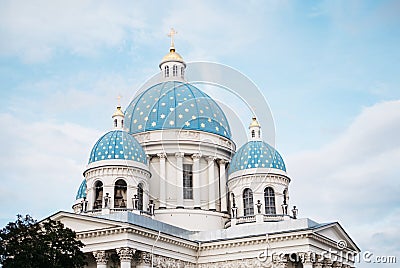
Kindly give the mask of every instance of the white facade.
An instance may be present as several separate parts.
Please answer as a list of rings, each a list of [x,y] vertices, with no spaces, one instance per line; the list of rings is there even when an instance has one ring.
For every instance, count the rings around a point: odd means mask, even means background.
[[[297,219],[297,208],[289,208],[289,178],[282,158],[276,150],[262,140],[261,127],[254,117],[249,125],[249,142],[238,149],[231,138],[229,126],[223,114],[205,94],[207,102],[202,102],[193,95],[202,93],[184,83],[185,62],[176,51],[172,39],[170,52],[163,59],[159,66],[166,82],[148,92],[160,92],[154,103],[149,103],[149,98],[135,99],[123,114],[119,105],[113,116],[114,129],[100,138],[93,148],[88,165],[84,171],[85,180],[81,186],[73,209],[75,213],[59,212],[50,217],[55,220],[59,220],[77,232],[78,238],[83,241],[89,267],[285,267],[354,267],[354,256],[360,251],[338,223],[319,224],[309,219]],[[171,101],[169,111],[177,113],[167,120],[162,106],[170,105],[159,101],[167,95]],[[179,92],[193,98],[180,105]],[[190,107],[195,107],[198,114],[190,114]],[[336,249],[336,253],[327,255],[332,249]],[[176,126],[181,118],[184,125]],[[164,87],[172,85],[171,89],[165,91]],[[147,107],[147,114],[142,114]],[[211,108],[211,115],[206,115]]]

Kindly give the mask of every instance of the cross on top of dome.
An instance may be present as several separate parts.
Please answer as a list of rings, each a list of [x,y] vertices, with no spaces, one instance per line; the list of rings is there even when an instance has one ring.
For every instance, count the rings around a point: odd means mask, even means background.
[[[169,53],[163,57],[159,66],[162,72],[162,73],[164,80],[183,81],[184,81],[184,74],[186,66],[186,65],[182,57],[178,52],[177,54],[174,44],[174,37],[177,33],[174,28],[171,28],[169,33],[166,35],[171,38],[169,39],[171,40],[170,49]]]
[[[175,51],[174,42],[174,35],[175,35],[179,32],[176,32],[174,28],[171,28],[169,33],[166,35],[171,38],[170,52],[174,52]]]

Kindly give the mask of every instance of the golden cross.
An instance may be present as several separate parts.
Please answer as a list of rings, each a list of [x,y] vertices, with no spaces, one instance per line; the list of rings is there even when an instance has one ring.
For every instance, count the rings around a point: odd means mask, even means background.
[[[253,117],[256,117],[256,106],[251,106],[252,110]]]
[[[118,103],[118,107],[122,106],[121,105],[121,100],[122,96],[120,95],[117,96]]]
[[[167,36],[171,38],[171,47],[174,47],[174,34],[175,36],[178,32],[175,31],[174,28],[171,28],[170,31]]]

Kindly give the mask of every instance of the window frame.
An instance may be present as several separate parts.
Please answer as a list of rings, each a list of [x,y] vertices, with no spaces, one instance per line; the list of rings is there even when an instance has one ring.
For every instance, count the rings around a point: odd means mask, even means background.
[[[193,200],[193,164],[183,164],[183,199],[189,200]]]
[[[243,215],[246,216],[250,216],[254,215],[254,202],[253,193],[251,189],[249,188],[247,188],[243,190]]]
[[[264,190],[264,198],[265,206],[264,204],[265,210],[265,214],[270,215],[276,215],[276,207],[275,192],[273,188],[271,187],[266,187]]]

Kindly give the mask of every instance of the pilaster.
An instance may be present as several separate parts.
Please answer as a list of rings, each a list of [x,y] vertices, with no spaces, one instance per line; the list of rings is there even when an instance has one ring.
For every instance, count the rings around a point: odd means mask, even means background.
[[[225,164],[226,166],[227,161],[223,159],[222,159],[218,161],[220,173],[220,192],[221,208],[221,212],[225,212],[226,213],[228,212],[227,205],[227,187],[226,168]]]
[[[200,162],[201,154],[194,154],[192,155],[193,163],[193,189],[194,207],[195,209],[199,209],[201,208],[200,193]]]
[[[215,158],[211,156],[207,158],[208,164],[208,196],[208,201],[209,207],[208,205],[209,210],[215,211],[216,209],[216,204],[215,187],[214,168],[214,164]]]
[[[160,169],[159,173],[160,179],[160,187],[159,192],[160,190],[159,203],[159,208],[166,208],[166,165],[165,166],[166,160],[166,154],[164,153],[160,153],[156,155],[159,157],[160,163]]]
[[[183,203],[183,161],[184,153],[180,152],[179,152],[175,154],[177,166],[176,167],[176,186],[177,198],[177,202],[176,207],[179,208],[184,208]]]

